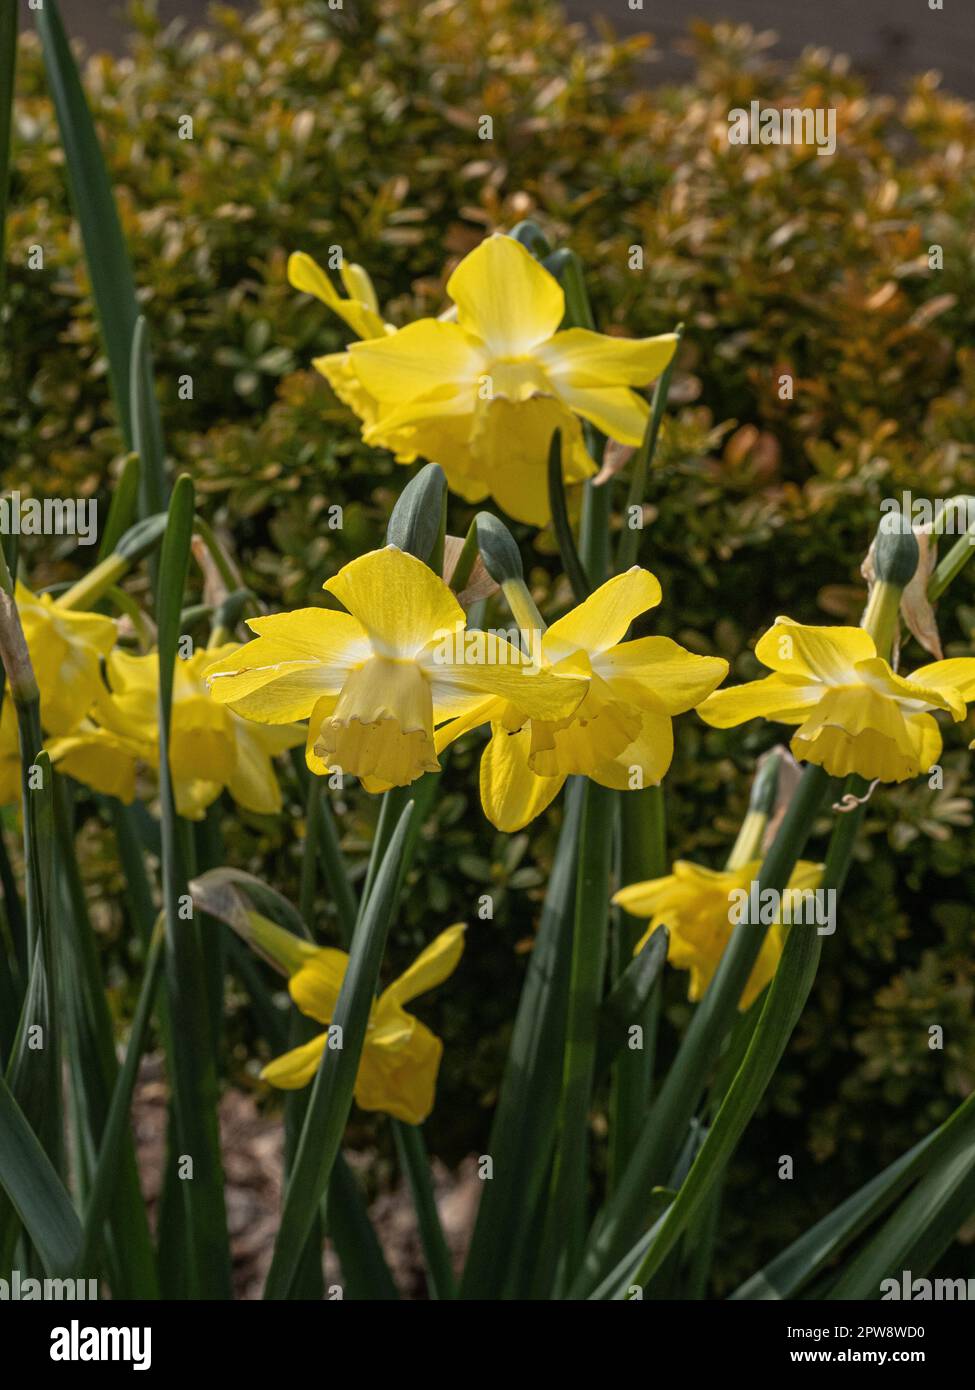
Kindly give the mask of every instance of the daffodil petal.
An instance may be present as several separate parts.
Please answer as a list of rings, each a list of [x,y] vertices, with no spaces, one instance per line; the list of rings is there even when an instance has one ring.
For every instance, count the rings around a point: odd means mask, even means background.
[[[564,775],[542,777],[532,771],[528,762],[531,735],[528,729],[512,734],[496,729],[482,757],[480,765],[480,788],[483,810],[489,821],[499,830],[510,833],[521,829],[545,810],[558,794],[566,780]]]
[[[548,629],[544,637],[544,650],[547,661],[552,665],[579,648],[592,653],[604,652],[620,642],[637,616],[660,603],[662,593],[659,581],[647,570],[635,566],[603,584],[591,595]]]
[[[405,405],[430,397],[452,397],[461,386],[470,392],[472,410],[478,378],[488,369],[484,352],[457,324],[422,318],[390,335],[351,345],[349,349],[350,365],[364,389],[386,406]]]
[[[564,293],[557,280],[515,239],[502,235],[491,235],[465,257],[447,281],[447,293],[456,305],[460,327],[481,339],[494,354],[500,357],[524,355],[557,332],[565,311]]]
[[[724,678],[728,670],[728,663],[724,659],[694,655],[667,637],[655,636],[624,642],[599,655],[593,662],[594,668],[615,693],[636,703],[647,703],[672,715],[679,714],[700,704]]]
[[[446,929],[428,944],[408,969],[383,992],[377,1006],[377,1015],[381,1017],[385,1006],[393,1005],[402,1006],[439,985],[451,975],[458,965],[464,949],[465,924],[454,924]]]
[[[323,948],[307,959],[300,969],[290,977],[288,987],[292,998],[299,1009],[308,1016],[324,1024],[331,1022],[349,960],[347,953],[331,948]]]
[[[340,296],[324,270],[307,254],[298,251],[289,256],[287,271],[290,284],[298,290],[315,296],[336,313],[359,338],[370,339],[384,334],[384,324],[375,307],[355,297],[344,299]],[[342,276],[348,290],[350,282],[347,277]]]
[[[464,613],[456,598],[444,582],[416,557],[393,546],[389,546],[354,559],[325,584],[325,588],[335,595],[368,632],[374,649],[387,657],[412,660],[420,650],[443,634],[464,626]]]
[[[651,408],[642,397],[625,387],[584,388],[576,386],[559,385],[559,396],[573,411],[615,441],[635,446],[641,444]]]
[[[280,1089],[299,1089],[308,1084],[316,1074],[328,1040],[326,1033],[322,1033],[310,1041],[283,1054],[266,1065],[261,1072],[261,1079]]]
[[[873,638],[861,627],[820,627],[803,625],[781,616],[760,639],[755,648],[756,658],[771,670],[779,673],[807,677],[830,684],[850,684],[856,681],[856,663],[876,657],[877,653]]]
[[[355,1088],[355,1100],[363,1110],[384,1112],[408,1124],[419,1125],[429,1116],[434,1104],[436,1083],[443,1047],[441,1041],[421,1022],[409,1015],[401,1015],[404,1025],[389,1030],[378,1027],[362,1052]]]
[[[803,677],[774,674],[759,680],[715,691],[704,702],[697,706],[697,713],[709,725],[719,728],[731,728],[759,716],[776,722],[801,724],[824,695],[824,687]]]
[[[677,342],[677,336],[671,333],[643,339],[632,339],[606,335],[576,327],[556,333],[552,339],[537,350],[537,355],[544,364],[548,373],[560,388],[564,385],[586,388],[615,387],[643,387],[655,381],[673,357]]]

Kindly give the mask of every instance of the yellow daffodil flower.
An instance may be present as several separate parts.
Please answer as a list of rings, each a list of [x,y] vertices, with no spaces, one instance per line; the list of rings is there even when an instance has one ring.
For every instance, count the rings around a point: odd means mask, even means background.
[[[583,695],[583,683],[560,680],[534,669],[522,654],[494,634],[465,632],[465,613],[448,587],[420,559],[389,545],[352,561],[323,586],[345,606],[346,613],[317,607],[247,621],[257,637],[227,658],[216,659],[205,673],[215,700],[249,719],[270,724],[309,718],[306,756],[310,768],[321,775],[334,768],[358,777],[371,792],[411,783],[427,771],[439,770],[434,741],[434,725],[466,713],[491,693],[518,700],[536,716],[563,717]]]
[[[660,924],[669,929],[668,959],[673,966],[690,972],[688,999],[699,1001],[710,983],[735,928],[733,908],[736,893],[748,893],[760,871],[759,859],[732,870],[714,871],[687,861],[675,861],[671,875],[625,887],[615,894],[612,901],[632,916],[650,919],[650,927],[634,948],[637,955]],[[774,975],[784,946],[784,929],[780,920],[770,925],[738,1007],[747,1009]],[[817,888],[821,880],[822,865],[799,860],[790,878],[787,891],[803,892]]]
[[[437,1076],[443,1049],[442,1041],[402,1006],[437,986],[452,974],[463,952],[464,925],[454,925],[445,930],[425,949],[403,975],[382,992],[372,1007],[355,1087],[355,1099],[363,1110],[382,1111],[412,1125],[422,1124],[433,1108]],[[295,1003],[304,1014],[327,1026],[331,1023],[349,957],[337,949],[305,949],[303,963],[290,977],[288,988]],[[328,1032],[278,1057],[263,1069],[261,1077],[280,1089],[296,1089],[307,1085],[314,1077],[328,1042]]]
[[[19,582],[15,591],[16,603],[41,697],[41,718],[44,729],[53,734],[68,734],[87,715],[103,686],[100,671],[101,660],[113,649],[117,634],[115,620],[100,614],[61,607],[47,594],[36,596]]]
[[[218,705],[210,698],[203,672],[215,660],[230,660],[239,644],[231,643],[212,649],[201,649],[175,663],[170,748],[170,765],[178,814],[198,821],[225,788],[242,808],[260,814],[277,814],[283,803],[272,760],[275,755],[304,742],[305,729],[291,725],[277,729],[263,728]],[[159,769],[158,707],[158,654],[135,655],[116,650],[110,654],[106,667],[110,691],[103,690],[88,721],[72,735],[49,744],[50,755],[66,772],[98,790],[130,802],[135,794],[135,767],[140,761]]]
[[[695,655],[663,636],[623,640],[634,618],[661,602],[661,588],[655,576],[638,566],[606,582],[581,604],[546,630],[541,639],[541,666],[558,678],[585,681],[586,695],[571,714],[558,720],[529,717],[517,700],[496,700],[482,705],[440,732],[439,748],[480,723],[491,722],[493,734],[480,763],[480,788],[484,812],[495,827],[508,832],[522,828],[550,804],[570,774],[581,774],[606,787],[627,790],[659,783],[669,768],[673,753],[672,717],[698,705],[723,678],[729,668],[723,659]]]
[[[931,711],[946,711],[958,722],[966,716],[966,703],[975,698],[975,658],[956,658],[928,664],[907,677],[895,674],[887,661],[878,656],[873,637],[861,627],[810,627],[782,617],[756,644],[755,656],[774,673],[765,678],[713,693],[697,711],[706,722],[717,728],[732,727],[755,717],[799,726],[790,746],[795,758],[820,765],[832,776],[843,777],[853,772],[870,781],[899,782],[927,771],[941,756],[942,738]]]
[[[317,359],[315,365],[362,420],[364,441],[391,449],[399,462],[410,463],[421,455],[442,465],[451,488],[470,502],[492,496],[513,518],[540,526],[548,521],[547,457],[552,434],[558,427],[563,433],[564,476],[569,483],[591,476],[596,468],[585,447],[580,420],[588,421],[620,444],[638,445],[643,435],[650,407],[632,388],[650,385],[670,362],[677,342],[673,334],[638,340],[607,336],[582,328],[559,329],[565,312],[564,292],[556,279],[514,238],[494,234],[463,259],[446,284],[456,312],[438,319],[421,319],[395,332],[382,322],[361,283],[345,281],[352,299],[342,300],[307,256],[291,263],[292,283],[321,297],[365,340],[351,345],[347,353]]]

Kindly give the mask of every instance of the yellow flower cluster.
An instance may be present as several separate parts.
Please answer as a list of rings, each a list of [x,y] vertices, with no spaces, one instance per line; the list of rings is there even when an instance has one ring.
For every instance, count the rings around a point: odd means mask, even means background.
[[[623,641],[633,619],[660,601],[660,587],[653,575],[637,567],[615,578],[541,635],[539,660],[494,633],[467,632],[463,610],[444,582],[417,558],[390,546],[353,561],[324,585],[349,611],[314,608],[248,622],[257,638],[206,670],[215,699],[248,718],[274,724],[308,717],[307,762],[314,772],[342,771],[359,777],[370,791],[408,784],[439,766],[437,753],[463,733],[490,722],[493,735],[482,760],[481,785],[485,813],[501,830],[517,829],[542,811],[558,793],[568,775],[577,772],[612,788],[633,789],[659,782],[669,767],[673,749],[671,717],[694,706],[714,689],[728,668],[722,659],[695,656],[664,636]]]

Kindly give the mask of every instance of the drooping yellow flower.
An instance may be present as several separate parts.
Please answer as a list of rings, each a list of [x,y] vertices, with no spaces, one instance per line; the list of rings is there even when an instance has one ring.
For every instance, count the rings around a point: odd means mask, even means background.
[[[411,783],[427,771],[439,770],[434,741],[434,725],[466,713],[491,693],[517,699],[534,714],[560,718],[582,697],[583,685],[535,672],[523,655],[493,633],[465,633],[465,614],[448,587],[423,562],[393,546],[358,557],[323,585],[348,611],[313,608],[247,621],[257,637],[227,658],[215,660],[205,673],[215,700],[249,719],[271,724],[309,718],[306,756],[310,768],[320,775],[335,769],[359,777],[371,792]]]
[[[729,728],[756,717],[799,726],[789,745],[796,759],[821,765],[832,776],[843,777],[853,772],[868,780],[899,782],[928,770],[939,758],[943,742],[932,711],[947,711],[956,722],[965,718],[966,704],[975,698],[975,658],[956,658],[927,664],[907,678],[894,673],[887,661],[878,656],[873,638],[861,627],[810,627],[782,617],[756,644],[755,656],[774,673],[756,681],[714,692],[697,711],[712,727]]]
[[[676,968],[690,971],[688,998],[697,1002],[707,989],[735,929],[738,894],[748,894],[759,875],[761,863],[757,859],[733,870],[715,871],[687,861],[675,861],[671,875],[625,887],[615,894],[612,901],[632,916],[650,919],[650,926],[633,951],[637,954],[660,925],[669,928],[668,960]],[[738,1007],[746,1010],[774,975],[784,946],[785,931],[780,918],[770,925]],[[786,892],[804,893],[819,887],[823,865],[799,860],[790,879]]]
[[[68,734],[88,713],[102,687],[100,664],[115,644],[117,632],[114,620],[100,614],[61,607],[47,594],[35,595],[19,582],[15,591],[16,603],[40,693],[40,713],[44,729],[53,734]]]
[[[480,723],[491,722],[493,734],[480,763],[480,789],[485,814],[497,828],[509,832],[522,828],[550,804],[570,774],[581,774],[606,787],[624,790],[658,784],[669,768],[673,753],[672,717],[696,706],[723,678],[729,668],[723,659],[693,655],[669,638],[660,636],[623,640],[634,618],[661,602],[661,588],[655,576],[638,566],[606,582],[581,604],[546,630],[541,638],[540,664],[556,678],[585,681],[585,697],[569,715],[557,720],[529,717],[517,699],[487,702],[443,730],[437,741],[439,748]]]
[[[214,703],[207,689],[203,672],[215,660],[229,660],[239,648],[235,642],[212,649],[199,649],[175,663],[169,761],[178,813],[189,819],[200,819],[225,787],[241,807],[259,814],[277,814],[283,803],[272,760],[275,755],[304,742],[305,729],[292,725],[276,729],[263,728]],[[115,650],[106,662],[110,691],[103,688],[90,718],[73,734],[49,744],[50,756],[69,774],[100,791],[130,802],[135,794],[135,772],[140,761],[158,770],[160,751],[158,731],[158,653],[137,655]]]
[[[453,925],[439,935],[398,979],[383,991],[372,1006],[355,1087],[355,1098],[361,1109],[385,1112],[413,1126],[423,1123],[433,1108],[437,1076],[443,1049],[442,1041],[403,1006],[443,982],[456,968],[463,950],[464,925]],[[330,1025],[349,959],[345,952],[333,949],[305,950],[303,964],[289,979],[289,991],[299,1010],[322,1024]],[[271,1061],[262,1071],[261,1077],[280,1089],[298,1089],[313,1079],[329,1040],[327,1032]]]
[[[383,324],[373,305],[356,298],[342,301],[307,256],[291,263],[292,283],[324,299],[361,336],[374,332],[342,354],[317,359],[315,365],[362,420],[365,442],[391,449],[399,462],[410,463],[420,455],[442,465],[451,488],[470,502],[492,496],[511,517],[540,526],[548,521],[547,457],[552,433],[563,431],[564,476],[569,483],[589,477],[596,468],[585,447],[580,419],[622,444],[640,444],[650,407],[632,388],[650,385],[669,363],[678,341],[673,333],[640,340],[611,337],[578,327],[559,331],[565,312],[564,292],[556,279],[514,238],[494,234],[463,259],[446,284],[456,316],[421,319],[395,332]],[[351,296],[364,295],[363,285],[346,282]]]

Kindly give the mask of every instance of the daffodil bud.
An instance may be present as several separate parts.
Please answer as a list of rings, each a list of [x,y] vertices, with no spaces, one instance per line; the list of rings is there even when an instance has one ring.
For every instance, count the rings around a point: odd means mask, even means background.
[[[484,565],[493,580],[503,586],[510,581],[523,582],[523,567],[519,549],[509,530],[498,518],[487,512],[479,512],[475,519],[478,543]]]
[[[239,884],[232,881],[225,870],[214,870],[191,880],[188,886],[195,908],[228,925],[259,955],[281,973],[289,976],[297,972],[316,951],[315,947],[256,911]]]
[[[394,507],[387,528],[386,542],[418,558],[439,573],[441,566],[446,515],[446,477],[437,463],[427,463],[403,490]]]
[[[901,512],[892,512],[884,515],[877,532],[874,551],[874,564],[877,582],[892,584],[900,589],[905,588],[914,576],[919,560],[919,546],[910,522]]]
[[[898,633],[900,604],[903,591],[915,574],[919,560],[919,547],[909,519],[899,512],[891,512],[882,517],[872,549],[874,579],[861,625],[873,637],[878,655],[888,660],[893,659]]]

